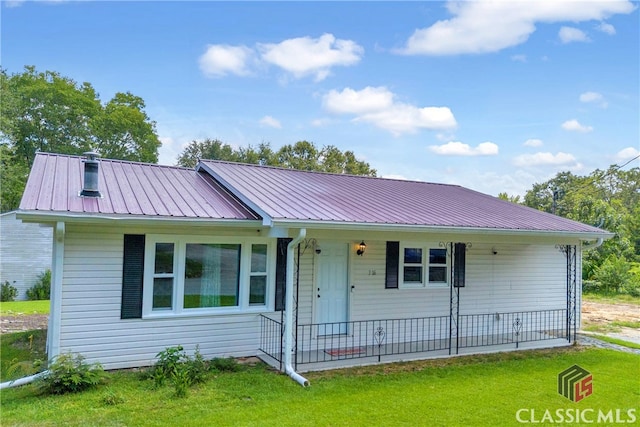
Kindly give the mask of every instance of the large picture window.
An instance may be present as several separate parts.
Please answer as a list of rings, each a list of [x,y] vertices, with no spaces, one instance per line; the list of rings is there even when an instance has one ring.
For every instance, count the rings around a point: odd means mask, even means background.
[[[444,286],[448,285],[449,267],[446,249],[430,247],[426,245],[406,244],[401,247],[399,255],[402,275],[400,283],[402,288],[418,288],[432,286]]]
[[[237,306],[239,294],[240,244],[186,244],[186,251],[184,286],[184,302],[183,307],[187,309],[191,308]]]
[[[144,285],[143,310],[146,316],[174,314],[183,314],[216,311],[233,311],[265,308],[269,302],[267,296],[272,288],[270,281],[271,262],[269,244],[245,240],[212,241],[198,237],[172,237],[156,235],[147,235],[145,257],[147,258]]]

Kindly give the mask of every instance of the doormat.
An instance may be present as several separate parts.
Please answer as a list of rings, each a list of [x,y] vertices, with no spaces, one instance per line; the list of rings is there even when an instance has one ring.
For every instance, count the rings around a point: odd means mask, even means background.
[[[329,349],[324,351],[328,354],[334,357],[354,355],[365,353],[366,351],[364,348],[360,347],[351,347],[351,348]]]

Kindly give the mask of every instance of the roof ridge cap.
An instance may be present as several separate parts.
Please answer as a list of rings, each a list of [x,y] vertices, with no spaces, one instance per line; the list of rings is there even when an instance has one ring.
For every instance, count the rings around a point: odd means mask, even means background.
[[[102,162],[118,163],[135,164],[135,165],[148,166],[180,170],[195,171],[195,169],[193,168],[186,167],[174,165],[166,165],[155,163],[128,160],[120,159],[115,159],[98,157],[97,159]],[[42,152],[36,152],[36,155],[42,155],[58,157],[64,157],[78,159],[84,159],[85,157],[80,155],[64,154],[60,153]]]
[[[341,173],[321,171],[305,170],[292,168],[288,168],[280,166],[255,164],[243,162],[237,162],[222,160],[200,159],[201,162],[209,162],[217,164],[226,164],[234,166],[248,167],[252,167],[264,169],[270,169],[311,174],[350,177],[367,179],[382,180],[396,182],[414,183],[421,184],[438,185],[454,187],[465,188],[457,184],[450,184],[407,179],[390,178],[378,176],[360,175],[345,173]]]

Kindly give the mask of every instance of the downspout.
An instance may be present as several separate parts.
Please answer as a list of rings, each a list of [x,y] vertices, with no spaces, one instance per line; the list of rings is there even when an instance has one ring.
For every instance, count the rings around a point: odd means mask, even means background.
[[[309,381],[295,371],[292,365],[293,333],[293,292],[294,270],[294,248],[306,237],[306,229],[302,228],[299,232],[298,236],[291,241],[287,247],[286,281],[285,290],[285,311],[284,334],[284,357],[285,373],[304,387],[309,386]]]
[[[15,387],[31,383],[40,377],[44,375],[48,374],[48,370],[33,375],[13,380],[0,383],[0,389],[3,389]]]

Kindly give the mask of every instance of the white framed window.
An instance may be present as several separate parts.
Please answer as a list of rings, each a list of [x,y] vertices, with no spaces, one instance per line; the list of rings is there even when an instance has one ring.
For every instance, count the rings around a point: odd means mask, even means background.
[[[274,285],[273,264],[271,245],[267,239],[213,238],[193,236],[146,235],[144,287],[143,294],[143,317],[175,315],[192,315],[266,310],[271,302],[269,296]]]
[[[401,267],[399,284],[401,288],[409,289],[414,288],[437,287],[446,287],[449,283],[449,263],[446,249],[431,245],[412,243],[401,244],[399,256],[399,264]]]

